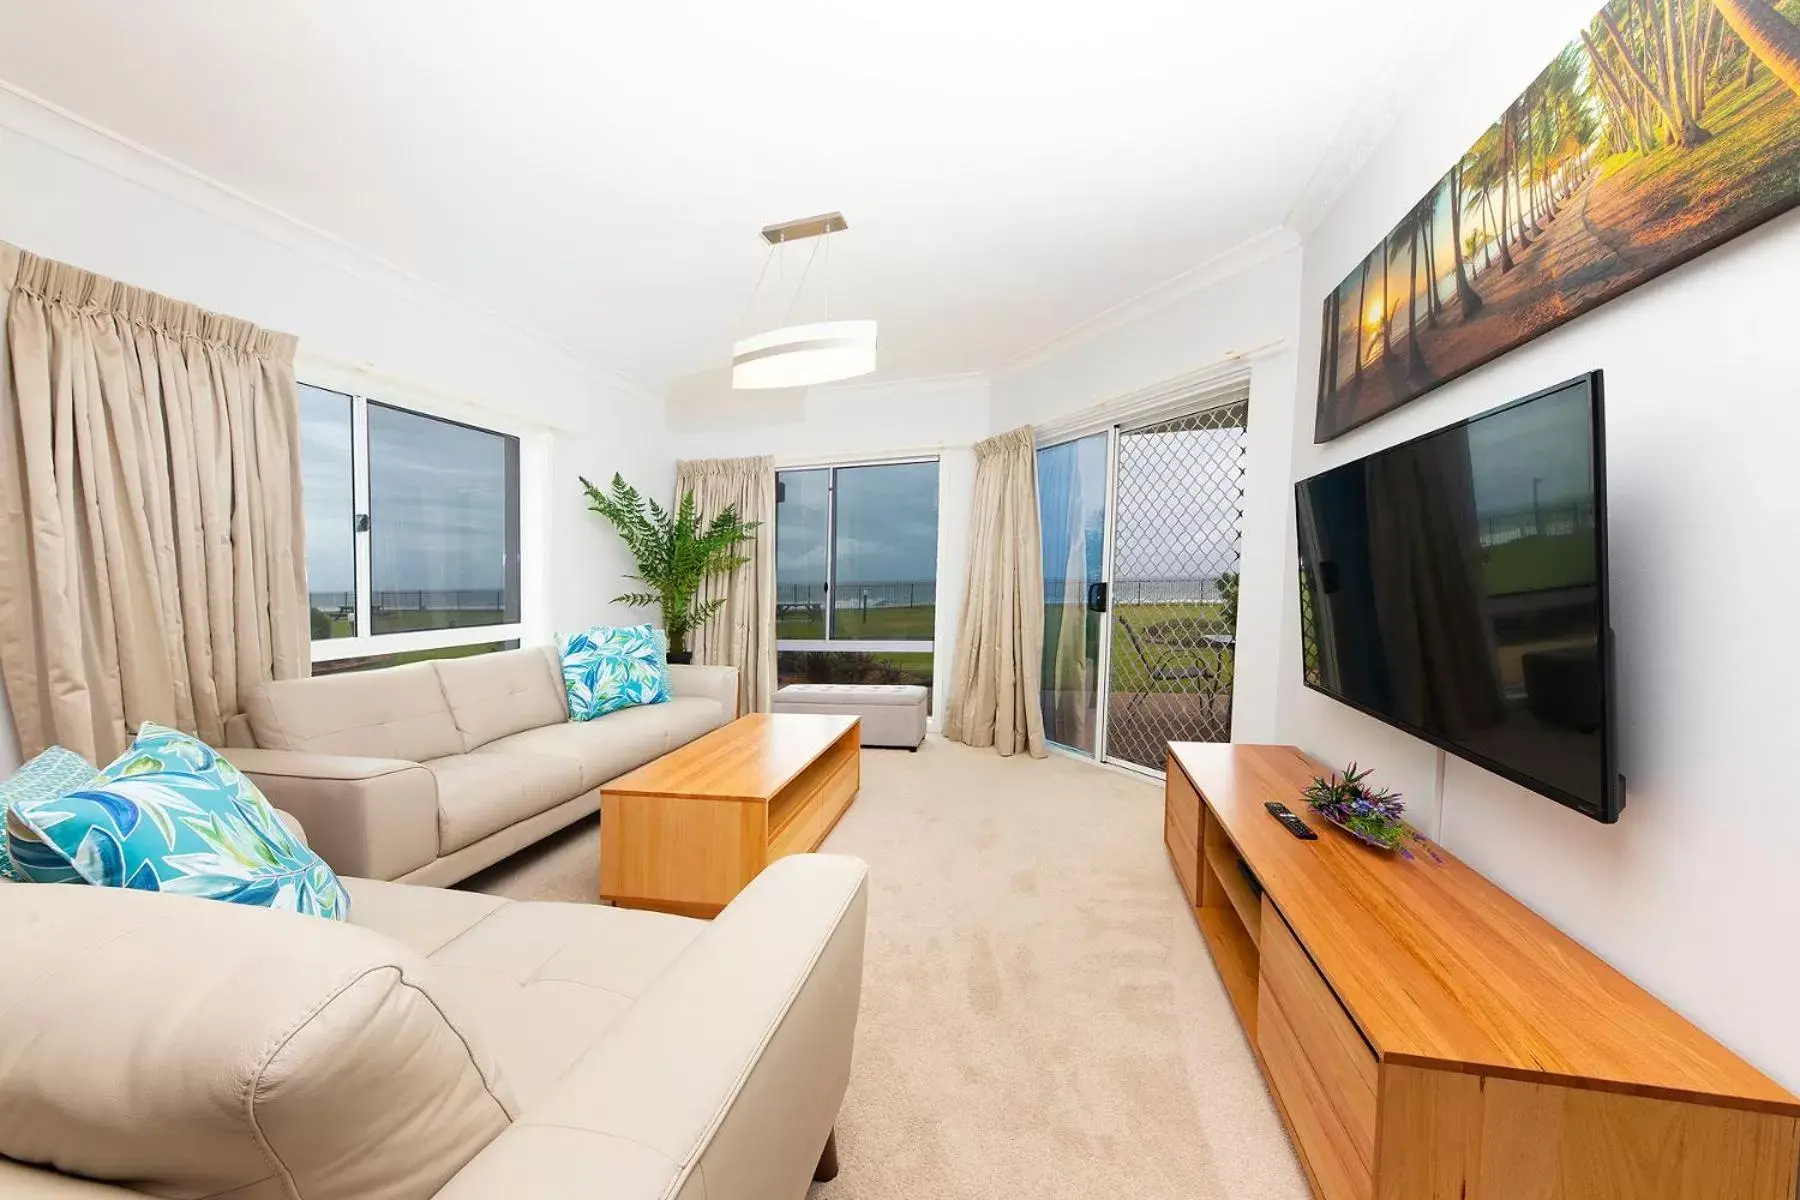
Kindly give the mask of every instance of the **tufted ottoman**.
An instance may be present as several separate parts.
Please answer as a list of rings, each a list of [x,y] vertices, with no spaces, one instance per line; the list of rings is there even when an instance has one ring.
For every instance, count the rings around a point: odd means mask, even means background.
[[[926,727],[928,688],[912,685],[831,684],[790,684],[779,689],[773,700],[772,711],[779,713],[804,713],[834,715],[855,715],[861,717],[861,745],[867,746],[917,749],[924,739]]]

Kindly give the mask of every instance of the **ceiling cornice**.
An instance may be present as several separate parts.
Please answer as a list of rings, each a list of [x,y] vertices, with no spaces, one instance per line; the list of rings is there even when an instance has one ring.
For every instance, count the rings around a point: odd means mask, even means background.
[[[645,401],[661,404],[661,391],[537,329],[386,260],[354,244],[7,81],[0,78],[0,127],[125,179],[169,199],[199,209],[238,228],[361,279],[387,287],[415,301],[468,316],[526,338],[570,358],[609,385]]]
[[[948,386],[969,383],[989,383],[989,376],[979,371],[945,373],[922,376],[897,376],[890,378],[876,377],[811,386],[805,390],[810,394],[821,394],[826,395],[842,392],[902,387]]]
[[[1195,268],[1167,280],[1088,319],[989,373],[996,380],[1020,373],[1068,351],[1142,319],[1238,275],[1259,264],[1300,247],[1300,235],[1285,227],[1273,227],[1250,237]]]

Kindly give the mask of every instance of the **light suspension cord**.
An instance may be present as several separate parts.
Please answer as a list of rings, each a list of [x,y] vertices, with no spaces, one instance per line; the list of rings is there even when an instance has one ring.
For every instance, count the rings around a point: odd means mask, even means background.
[[[739,320],[737,328],[741,331],[747,330],[750,316],[756,300],[766,276],[768,268],[775,255],[778,245],[783,244],[778,242],[769,245],[764,262]]]
[[[801,277],[788,301],[781,320],[781,325],[786,326],[790,315],[802,292],[814,260],[818,253],[819,247],[816,241],[804,265]]]

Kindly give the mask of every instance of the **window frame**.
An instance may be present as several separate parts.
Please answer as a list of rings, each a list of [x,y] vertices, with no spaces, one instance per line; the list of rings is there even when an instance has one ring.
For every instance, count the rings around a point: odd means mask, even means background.
[[[776,652],[812,652],[927,653],[936,656],[936,637],[925,639],[860,639],[835,637],[837,581],[838,472],[860,468],[928,463],[936,464],[939,491],[935,521],[934,572],[932,582],[935,588],[941,575],[942,501],[942,460],[939,454],[919,454],[888,458],[853,459],[841,461],[798,463],[776,467],[777,482],[783,474],[822,470],[828,473],[825,533],[825,638],[776,638]],[[776,583],[779,589],[780,576],[777,562]],[[780,509],[777,503],[776,516],[778,522]]]
[[[299,378],[299,384],[349,397],[351,404],[353,524],[355,571],[355,633],[351,636],[310,640],[310,662],[315,663],[488,643],[525,643],[525,576],[524,481],[525,439],[520,431],[496,428],[386,396],[376,396],[359,387],[350,387],[330,379],[332,372],[321,371],[322,379]],[[370,405],[506,439],[507,468],[512,486],[507,501],[508,527],[502,590],[516,599],[521,620],[476,626],[377,634],[373,632],[372,542],[371,501],[372,491],[368,411]]]

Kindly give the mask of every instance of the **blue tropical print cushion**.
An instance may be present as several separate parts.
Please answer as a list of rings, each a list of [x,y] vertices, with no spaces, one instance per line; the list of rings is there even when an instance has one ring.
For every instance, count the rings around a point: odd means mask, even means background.
[[[327,864],[291,834],[253,783],[211,748],[191,736],[146,722],[130,748],[89,782],[63,795],[17,801],[10,810],[6,836],[19,878],[31,882],[74,882],[183,894],[342,920],[348,916],[348,895]]]
[[[80,755],[59,746],[52,746],[33,758],[0,784],[0,879],[19,880],[7,848],[6,825],[12,805],[20,801],[54,799],[80,788],[98,775],[98,769]]]
[[[649,624],[626,627],[597,626],[558,640],[571,720],[585,721],[629,707],[660,703],[670,699],[666,638],[662,631]]]

